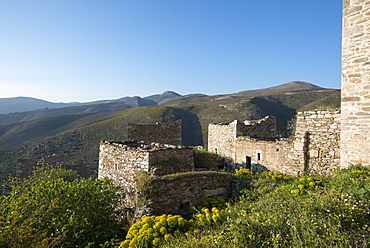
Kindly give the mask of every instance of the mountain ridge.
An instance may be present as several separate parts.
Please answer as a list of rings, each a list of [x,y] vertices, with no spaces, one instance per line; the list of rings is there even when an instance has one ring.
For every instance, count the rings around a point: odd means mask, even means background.
[[[163,104],[179,98],[185,98],[203,96],[209,96],[201,93],[198,93],[183,95],[173,91],[165,91],[165,92],[144,97],[136,96],[130,97],[128,96],[117,99],[109,100],[100,100],[88,102],[72,102],[68,103],[60,102],[52,102],[41,99],[30,97],[22,97],[0,98],[0,114],[5,114],[17,112],[26,112],[45,109],[49,109],[73,107],[88,105],[93,105],[117,102],[125,102],[130,101],[127,99],[136,99],[143,102],[141,105],[145,105],[150,106]],[[213,95],[213,97],[233,96],[245,96],[260,95],[273,94],[287,92],[292,92],[320,90],[333,90],[331,89],[324,88],[302,81],[294,81],[275,86],[254,90],[247,90],[235,93],[217,95]]]

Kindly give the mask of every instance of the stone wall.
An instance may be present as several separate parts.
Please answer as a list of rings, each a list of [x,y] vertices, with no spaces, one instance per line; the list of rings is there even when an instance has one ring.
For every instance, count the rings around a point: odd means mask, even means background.
[[[131,193],[135,191],[135,177],[137,173],[142,171],[149,172],[149,151],[141,149],[145,148],[144,144],[135,142],[116,142],[102,141],[100,144],[99,160],[98,175],[98,179],[102,179],[107,178],[112,179],[116,183],[121,186],[125,188],[126,192],[131,192]]]
[[[213,152],[225,158],[226,163],[232,163],[235,159],[235,142],[237,135],[237,129],[238,121],[236,120],[230,123],[213,124],[209,124],[208,129],[208,151]]]
[[[191,171],[195,169],[192,148],[186,148],[169,145],[165,145],[157,144],[147,145],[143,142],[132,141],[122,142],[118,142],[102,141],[100,144],[99,162],[98,177],[99,179],[108,178],[114,180],[115,183],[123,187],[127,195],[127,207],[133,207],[135,203],[136,181],[135,180],[139,172],[146,172],[151,175],[161,175]]]
[[[276,121],[275,117],[267,116],[265,118],[258,120],[246,120],[242,122],[237,120],[230,123],[212,124],[208,125],[208,150],[211,152],[217,153],[218,155],[223,156],[228,164],[232,164],[236,159],[235,154],[236,154],[235,150],[236,144],[235,145],[236,138],[240,136],[244,136],[256,138],[264,140],[268,140],[272,139],[276,137]]]
[[[216,172],[206,175],[200,172],[194,172],[185,177],[177,178],[155,178],[149,187],[149,193],[147,197],[150,201],[149,207],[154,215],[169,214],[185,214],[190,212],[190,207],[195,206],[201,206],[206,199],[210,197],[220,197],[224,199],[230,199],[232,192],[232,184],[233,180],[230,175],[225,175]]]
[[[238,123],[237,132],[237,136],[246,136],[254,138],[263,139],[275,139],[276,137],[276,120],[274,116],[267,116],[262,119],[256,120],[245,120],[245,121],[241,123],[241,122]]]
[[[339,111],[308,111],[304,112],[301,112],[296,115],[297,120],[294,143],[291,156],[296,160],[295,164],[299,161],[300,167],[304,167],[304,171],[316,172],[332,170],[338,167],[340,163],[340,131],[341,115]]]
[[[73,170],[77,171],[79,176],[85,178],[89,178],[91,173],[89,165],[85,164],[71,165],[61,165],[59,161],[60,157],[60,156],[53,154],[55,155],[48,156],[37,160],[26,158],[28,159],[17,159],[16,170],[16,177],[23,179],[28,177],[32,175],[32,171],[36,169],[35,168],[39,167],[43,165],[54,166],[61,166],[65,169],[69,170]]]
[[[293,166],[294,163],[287,163],[287,161],[295,159],[291,155],[293,145],[292,141],[284,139],[279,139],[275,141],[266,141],[253,139],[246,137],[238,137],[236,141],[236,154],[235,167],[249,167],[246,162],[249,160],[251,169],[254,171],[269,170],[274,171],[278,171],[287,174],[298,174],[302,169],[298,167],[300,165]]]
[[[306,171],[315,172],[330,171],[338,167],[340,160],[340,122],[341,120],[339,111],[308,111],[304,112],[300,112],[295,116],[297,117],[295,136],[293,140],[281,139],[270,140],[256,139],[246,136],[239,136],[232,139],[232,135],[228,135],[230,145],[228,152],[228,156],[230,160],[230,169],[234,169],[238,167],[250,167],[254,170],[276,170],[284,173],[297,175]],[[216,144],[221,147],[229,145],[226,142],[222,143],[224,136],[219,137],[218,145],[216,133],[213,129],[212,139],[214,139],[212,147]],[[225,130],[229,130],[230,134],[232,130],[232,125],[226,125]]]
[[[159,150],[155,150],[150,152],[149,161],[150,166],[149,171],[153,171],[153,175],[157,176],[184,172],[191,171],[195,169],[193,152],[193,148],[182,148],[172,147],[174,148]]]
[[[360,163],[364,165],[370,165],[370,74],[370,0],[343,0],[343,7],[342,49],[342,96],[341,111],[342,115],[341,132],[341,167],[348,167],[350,163],[355,164]]]
[[[144,125],[128,124],[128,140],[138,140],[143,141],[147,144],[150,144],[154,142],[164,144],[178,145],[182,145],[182,121],[180,120],[175,121],[177,122],[158,123],[154,125]]]

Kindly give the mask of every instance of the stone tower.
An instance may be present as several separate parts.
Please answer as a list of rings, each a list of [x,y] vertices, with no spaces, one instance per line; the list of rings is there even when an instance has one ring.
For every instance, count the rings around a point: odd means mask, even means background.
[[[370,164],[370,0],[343,0],[342,57],[342,94],[341,98],[342,102],[341,109],[342,118],[341,127],[341,167],[348,167],[350,163],[354,164],[359,163],[366,165]]]

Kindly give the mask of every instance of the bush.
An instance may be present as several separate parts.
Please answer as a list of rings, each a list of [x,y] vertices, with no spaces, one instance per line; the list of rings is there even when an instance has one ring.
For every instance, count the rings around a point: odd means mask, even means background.
[[[321,186],[321,181],[317,180],[319,179],[314,179],[311,177],[302,177],[295,181],[292,187],[291,188],[291,193],[296,194],[303,194],[309,190],[311,190],[315,188],[316,187]]]
[[[194,160],[195,168],[200,168],[217,169],[217,167],[215,164],[215,160],[219,159],[220,158],[217,154],[203,150],[204,149],[198,149],[194,148],[193,150],[194,154]]]
[[[77,172],[58,168],[51,169],[43,167],[35,171],[33,176],[23,181],[12,180],[12,191],[9,196],[0,198],[0,247],[83,247],[93,244],[100,244],[115,237],[125,235],[128,222],[124,211],[118,208],[123,197],[119,193],[119,188],[113,185],[110,180],[78,179]]]
[[[135,224],[131,226],[126,237],[126,240],[121,243],[121,247],[127,248],[130,247],[158,247],[166,241],[168,241],[174,237],[174,236],[178,236],[182,233],[189,231],[192,226],[193,222],[192,220],[188,221],[185,219],[178,215],[165,215],[160,216],[143,216],[141,221],[136,222]]]

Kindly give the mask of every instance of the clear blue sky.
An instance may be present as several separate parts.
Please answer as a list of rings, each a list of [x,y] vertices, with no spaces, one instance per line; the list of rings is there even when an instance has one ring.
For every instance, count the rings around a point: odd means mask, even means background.
[[[342,0],[130,0],[0,0],[0,98],[22,96],[34,97],[55,102],[84,101],[103,99],[114,99],[126,96],[146,96],[171,90],[184,95],[192,93],[223,94],[268,87],[298,80],[329,88],[340,88],[341,72],[341,22]]]

